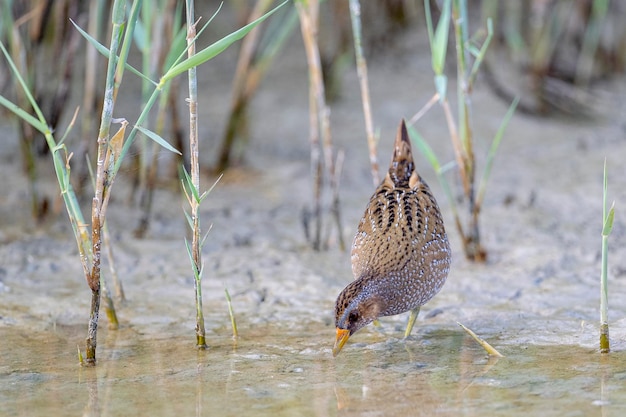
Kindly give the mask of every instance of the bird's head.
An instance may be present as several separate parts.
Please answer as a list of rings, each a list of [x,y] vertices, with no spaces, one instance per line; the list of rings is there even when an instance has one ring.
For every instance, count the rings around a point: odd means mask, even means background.
[[[361,280],[356,280],[347,286],[340,294],[336,302],[335,310],[336,340],[333,349],[333,356],[337,356],[350,336],[365,326],[377,319],[384,308],[384,300],[377,294],[362,284]]]

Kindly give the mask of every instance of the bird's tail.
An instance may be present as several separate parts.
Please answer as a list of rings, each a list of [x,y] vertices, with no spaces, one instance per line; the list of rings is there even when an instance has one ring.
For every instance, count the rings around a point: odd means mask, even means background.
[[[390,177],[396,187],[407,186],[414,171],[414,162],[411,145],[404,119],[400,123],[395,141],[393,155],[389,170]]]

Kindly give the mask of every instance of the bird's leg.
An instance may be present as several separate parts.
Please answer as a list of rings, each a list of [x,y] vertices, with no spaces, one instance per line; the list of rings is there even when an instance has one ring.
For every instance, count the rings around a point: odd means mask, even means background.
[[[411,310],[410,315],[405,332],[404,336],[404,340],[405,339],[410,335],[415,322],[419,313],[420,309],[419,305],[418,307],[415,308]]]

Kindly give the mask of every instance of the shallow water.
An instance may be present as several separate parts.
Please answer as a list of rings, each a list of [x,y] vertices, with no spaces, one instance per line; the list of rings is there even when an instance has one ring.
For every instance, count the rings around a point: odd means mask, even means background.
[[[325,327],[301,329],[298,333],[268,326],[259,328],[234,344],[230,338],[212,339],[212,346],[205,351],[195,351],[188,337],[167,336],[157,339],[145,337],[128,328],[116,332],[102,331],[99,364],[96,368],[80,368],[69,340],[83,331],[79,327],[61,328],[38,335],[26,335],[16,329],[1,328],[0,356],[11,360],[0,365],[0,414],[4,416],[71,415],[111,416],[116,415],[195,415],[256,416],[413,415],[586,416],[590,415],[617,416],[626,412],[626,356],[623,351],[605,355],[576,346],[504,346],[504,358],[490,358],[462,331],[423,329],[405,342],[374,331],[355,336],[336,359],[330,353],[332,329]]]

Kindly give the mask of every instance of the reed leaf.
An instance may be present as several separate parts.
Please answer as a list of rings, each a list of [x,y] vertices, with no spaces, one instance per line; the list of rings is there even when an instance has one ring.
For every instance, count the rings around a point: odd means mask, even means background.
[[[432,67],[436,75],[443,75],[447,50],[451,11],[451,0],[444,0],[443,9],[436,28],[433,33],[432,17],[429,0],[424,1],[429,39],[431,49]]]
[[[136,126],[136,129],[165,149],[182,156],[182,153],[175,148],[159,135],[153,131],[148,129],[141,126]]]
[[[40,133],[45,134],[49,129],[47,125],[36,118],[24,110],[14,103],[4,97],[0,95],[0,105],[2,105],[17,116],[22,119],[40,132]]]
[[[615,206],[615,202],[613,202],[609,210],[609,212],[604,221],[603,229],[602,234],[603,237],[608,237],[610,234],[612,230],[614,219]]]
[[[2,104],[17,115],[29,123],[43,134],[49,133],[50,129],[40,108],[31,93],[25,81],[18,70],[2,42],[0,42],[0,48],[8,62],[12,72],[18,81],[23,91],[34,110],[38,118],[33,117],[18,106],[0,95],[3,99]]]
[[[426,158],[436,173],[440,172],[441,166],[439,160],[436,155],[432,149],[426,141],[417,131],[413,126],[407,126],[407,130],[411,139],[413,143],[415,143],[418,149]]]
[[[288,2],[288,0],[282,3],[278,6],[261,17],[238,30],[230,34],[179,63],[170,68],[163,76],[161,82],[166,82],[178,75],[187,71],[192,68],[202,64],[218,55],[234,43],[242,38],[255,27],[274,13]]]
[[[85,31],[79,26],[70,18],[70,21],[83,37],[101,54],[108,57],[110,52],[108,48],[99,42]],[[127,62],[125,62],[124,67],[134,74],[138,76],[144,80],[149,82],[156,86],[158,83],[151,79],[135,68]],[[116,56],[116,59],[119,59],[119,56]]]

